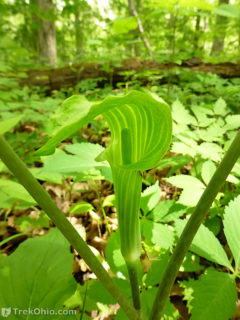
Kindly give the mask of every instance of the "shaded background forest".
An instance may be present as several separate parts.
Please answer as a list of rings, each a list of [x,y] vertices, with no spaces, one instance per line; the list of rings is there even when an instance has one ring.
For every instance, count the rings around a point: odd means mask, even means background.
[[[103,63],[105,69],[110,68],[108,64],[119,65],[123,59],[131,57],[150,58],[162,63],[173,62],[179,64],[184,60],[193,59],[200,59],[206,62],[216,63],[226,61],[237,62],[239,58],[240,44],[240,2],[236,0],[203,1],[175,0],[164,1],[158,0],[107,0],[103,1],[91,0],[66,0],[62,1],[44,0],[25,0],[7,1],[1,0],[0,27],[0,56],[2,63],[14,65],[15,70],[45,68],[49,65],[54,68],[87,61],[97,61]]]

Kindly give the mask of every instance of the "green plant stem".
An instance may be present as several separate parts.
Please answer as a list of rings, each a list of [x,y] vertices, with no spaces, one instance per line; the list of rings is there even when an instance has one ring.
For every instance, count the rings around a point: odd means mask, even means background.
[[[155,320],[160,319],[164,309],[165,304],[167,300],[181,265],[194,237],[213,202],[218,193],[240,155],[240,130],[236,136],[208,185],[200,199],[197,205],[181,235],[178,241],[172,256],[164,273],[157,292],[150,315],[149,320]]]
[[[12,149],[3,137],[0,135],[0,157],[5,164],[12,172],[45,212],[55,224],[66,238],[78,252],[105,287],[120,305],[130,319],[134,320],[139,319],[138,312],[135,310],[126,297],[108,274],[99,261],[72,225],[60,210],[45,190],[33,176],[22,161]]]
[[[140,314],[141,306],[139,288],[138,277],[138,273],[137,262],[134,263],[126,263],[128,270],[129,277],[131,286],[131,289],[133,302],[135,309],[139,311]]]

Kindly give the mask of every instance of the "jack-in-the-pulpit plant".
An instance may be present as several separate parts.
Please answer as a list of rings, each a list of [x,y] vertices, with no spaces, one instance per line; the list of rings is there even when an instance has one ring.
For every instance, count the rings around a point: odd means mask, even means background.
[[[141,251],[141,237],[139,220],[140,202],[142,187],[142,182],[141,171],[155,167],[159,162],[168,149],[171,141],[172,129],[172,121],[170,109],[166,103],[157,100],[148,94],[136,91],[132,91],[128,95],[121,97],[107,97],[103,102],[91,105],[80,96],[73,96],[65,101],[60,111],[55,117],[57,128],[55,135],[48,142],[44,147],[40,149],[37,153],[42,155],[51,153],[56,145],[58,143],[90,121],[100,114],[106,119],[111,133],[111,142],[107,149],[96,158],[100,161],[107,160],[111,166],[115,191],[117,207],[122,254],[127,264],[132,290],[134,305],[136,309],[140,309],[139,291],[137,277],[137,264]],[[70,119],[66,121],[67,111],[71,115]]]

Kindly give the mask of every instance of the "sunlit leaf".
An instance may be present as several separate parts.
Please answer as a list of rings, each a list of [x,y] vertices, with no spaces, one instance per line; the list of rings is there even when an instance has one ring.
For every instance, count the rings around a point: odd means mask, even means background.
[[[240,239],[239,235],[240,225],[240,196],[238,196],[231,201],[225,209],[223,224],[224,224],[224,232],[226,236],[228,244],[232,252],[234,258],[236,271],[240,266]]]
[[[209,229],[203,225],[201,225],[197,233],[194,238],[189,250],[208,260],[227,267],[232,270],[232,267],[224,250],[221,245],[219,241]],[[175,223],[177,235],[179,238],[187,222],[187,220],[177,220]]]

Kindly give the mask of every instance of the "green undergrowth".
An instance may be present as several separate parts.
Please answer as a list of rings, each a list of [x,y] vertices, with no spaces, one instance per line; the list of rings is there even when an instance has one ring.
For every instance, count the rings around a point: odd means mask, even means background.
[[[170,150],[154,169],[143,173],[143,187],[140,204],[141,246],[141,262],[138,267],[144,320],[148,315],[160,280],[176,242],[193,210],[239,127],[240,119],[238,112],[240,82],[236,79],[224,80],[214,75],[191,74],[187,72],[171,75],[171,83],[160,85],[157,79],[145,87],[140,87],[135,76],[129,80],[128,90],[134,89],[164,98],[171,106],[173,122],[173,137]],[[53,92],[51,96],[47,96],[37,88],[20,88],[14,80],[10,77],[1,79],[0,85],[1,95],[0,131],[28,166],[35,177],[46,186],[65,190],[64,194],[68,204],[65,214],[80,221],[93,221],[106,230],[116,204],[112,187],[113,177],[108,162],[95,160],[109,144],[110,134],[106,123],[101,116],[62,142],[51,156],[37,156],[33,153],[47,141],[54,131],[62,101],[73,93],[81,93],[91,101],[97,101],[110,95],[121,97],[125,92],[126,88],[112,90],[109,86],[101,89],[91,80],[79,83],[76,88]],[[35,201],[15,179],[4,165],[0,161],[0,244],[2,250],[0,260],[0,307],[13,306],[20,309],[35,308],[77,310],[77,315],[68,315],[68,319],[90,319],[92,310],[98,310],[99,315],[115,314],[115,319],[126,319],[121,309],[110,307],[116,303],[98,280],[90,279],[78,284],[72,275],[73,254],[60,233],[54,228],[44,212],[40,210]],[[213,204],[204,223],[200,228],[181,267],[176,285],[182,288],[182,297],[193,320],[211,319],[226,320],[231,318],[236,309],[237,295],[237,282],[240,264],[240,243],[239,239],[240,219],[240,161],[238,161],[232,171]],[[110,227],[105,250],[92,249],[105,267],[110,268],[115,281],[127,296],[131,296],[125,263],[121,253],[119,232]],[[111,188],[107,196],[100,189],[100,207],[83,200],[82,195],[91,192],[106,181]],[[164,319],[179,319],[179,312],[170,298],[164,310]],[[17,242],[10,253],[6,248],[13,241],[7,230],[11,224],[15,234],[19,234],[19,239],[29,239]],[[86,238],[87,226],[80,222],[79,232]],[[9,319],[26,319],[26,317],[10,315]],[[55,198],[59,200],[63,196],[56,191]],[[57,319],[67,318],[60,315]]]

